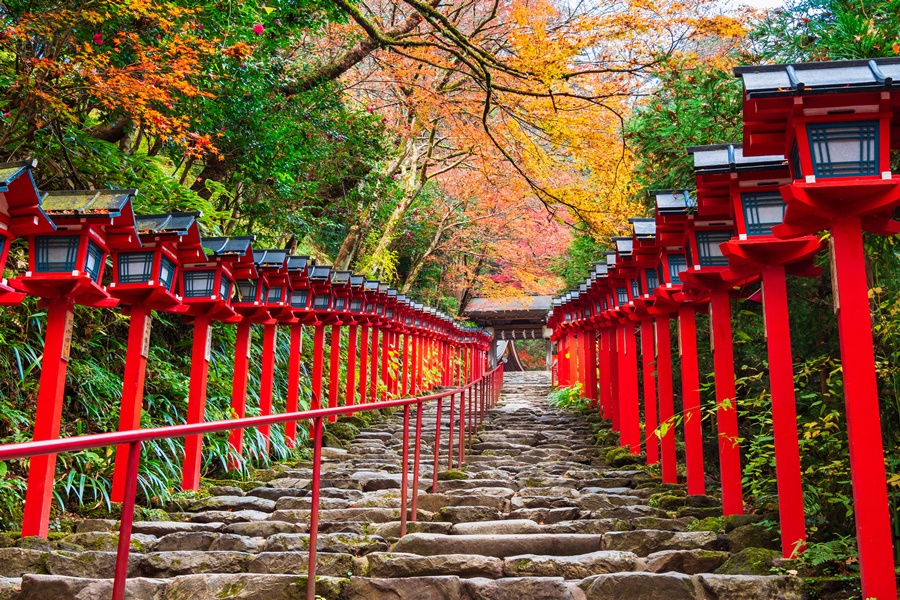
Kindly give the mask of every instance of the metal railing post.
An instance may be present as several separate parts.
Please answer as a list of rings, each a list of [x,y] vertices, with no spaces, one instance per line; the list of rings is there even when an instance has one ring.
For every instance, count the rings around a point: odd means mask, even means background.
[[[449,428],[448,441],[448,469],[453,469],[453,461],[454,447],[453,442],[454,424],[455,393],[451,393],[449,397],[449,419],[448,424]]]
[[[411,514],[410,521],[416,522],[418,487],[421,450],[421,441],[423,418],[422,410],[423,406],[421,400],[416,406],[416,443],[414,453],[414,465],[412,487]]]
[[[465,446],[466,430],[465,397],[466,393],[463,389],[460,393],[459,424],[458,430],[459,436],[459,442],[457,466],[460,467],[465,463]]]
[[[130,546],[130,541],[133,525],[135,501],[141,450],[141,442],[131,442],[128,446],[128,459],[126,471],[126,478],[124,484],[122,508],[112,596],[112,600],[124,600],[128,569]]]
[[[434,446],[433,474],[432,479],[431,493],[436,493],[438,478],[439,463],[440,451],[441,431],[442,414],[443,396],[437,399],[436,424],[436,428]]]
[[[406,536],[407,524],[408,473],[409,430],[410,408],[408,404],[404,406],[403,429],[403,435],[401,459],[401,472],[402,476],[401,485],[401,494],[400,537]]]
[[[311,495],[309,530],[308,571],[307,600],[315,600],[316,596],[315,589],[317,540],[321,475],[322,442],[323,432],[323,417],[314,418],[313,431],[314,448],[313,457],[313,471]]]

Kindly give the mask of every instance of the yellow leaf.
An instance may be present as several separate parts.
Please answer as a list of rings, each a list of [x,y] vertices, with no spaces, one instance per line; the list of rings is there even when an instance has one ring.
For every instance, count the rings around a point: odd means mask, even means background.
[[[892,47],[895,55],[900,54],[900,42],[894,42],[893,46]]]
[[[271,7],[264,6],[260,6],[260,8],[266,12],[266,14],[270,14],[275,11],[275,8]]]

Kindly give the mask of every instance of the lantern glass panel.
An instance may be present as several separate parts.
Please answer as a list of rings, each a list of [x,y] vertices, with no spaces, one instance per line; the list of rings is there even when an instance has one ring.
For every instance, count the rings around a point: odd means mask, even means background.
[[[790,165],[793,179],[795,180],[804,178],[798,145],[796,140],[793,145],[790,157]]]
[[[670,284],[677,285],[682,284],[679,274],[687,269],[686,257],[682,255],[668,255],[668,262]]]
[[[639,286],[638,281],[633,279],[632,281],[631,279],[631,284],[632,298],[636,298],[640,296]]]
[[[350,304],[350,308],[351,312],[358,313],[362,311],[362,300],[358,299],[352,299]]]
[[[368,303],[366,306],[366,313],[372,314],[376,314],[375,304],[373,303]]]
[[[618,304],[620,306],[625,304],[628,302],[628,298],[627,289],[623,287],[616,289]]]
[[[154,252],[133,252],[131,253],[120,253],[117,258],[118,268],[118,284],[145,283],[149,282],[152,275]]]
[[[164,254],[161,259],[160,268],[159,281],[167,290],[171,291],[173,286],[176,269],[176,263],[166,256]]]
[[[407,316],[405,320],[405,324],[408,325],[412,325],[413,321],[412,317],[411,316]]]
[[[314,308],[317,310],[328,310],[330,307],[330,296],[327,294],[323,294],[321,295],[316,295],[314,299]]]
[[[308,290],[295,290],[292,295],[291,300],[291,306],[295,308],[305,309],[307,305]]]
[[[243,280],[238,280],[236,288],[236,293],[233,301],[245,303],[255,301],[256,297],[257,280],[245,279]]]
[[[85,273],[89,275],[92,280],[97,281],[101,273],[101,269],[105,255],[101,247],[89,239],[85,263]]]
[[[748,236],[762,236],[771,234],[772,227],[782,223],[786,206],[780,193],[776,191],[764,193],[747,193],[741,194],[741,200]]]
[[[602,305],[600,301],[596,301],[595,303],[595,307],[594,309],[596,314],[598,314],[603,311],[602,306]]]
[[[376,307],[376,314],[379,315],[383,315],[384,313],[384,308],[382,304],[377,304]]]
[[[232,286],[232,282],[226,277],[223,274],[220,281],[219,290],[219,295],[220,299],[226,299],[230,297]]]
[[[416,317],[414,325],[417,327],[419,327],[421,323],[420,319]]]
[[[696,238],[700,262],[700,266],[728,266],[728,260],[720,248],[720,244],[729,241],[733,236],[733,232],[729,230],[723,231],[701,231],[696,233]]]
[[[76,262],[80,239],[78,235],[74,236],[40,236],[35,238],[36,264],[36,272],[52,273],[71,272],[76,270]]]
[[[566,312],[565,315],[565,319],[567,322],[572,321],[572,314],[568,312]]]
[[[269,290],[268,286],[264,285],[263,284],[260,297],[260,301],[265,303],[267,299],[269,294]]]
[[[216,272],[213,270],[204,270],[200,271],[184,271],[182,275],[183,281],[184,298],[208,298],[212,296]]]
[[[346,304],[346,299],[344,298],[336,298],[335,301],[335,310],[345,310]]]
[[[266,298],[267,303],[277,303],[282,301],[283,287],[274,287],[269,290]]]
[[[647,287],[646,289],[646,293],[650,293],[659,286],[658,272],[654,269],[645,269],[645,278]]]
[[[815,177],[825,178],[876,175],[878,171],[878,162],[879,122],[875,120],[865,121],[830,123],[807,123],[807,131]]]
[[[394,314],[394,309],[390,308],[389,307],[386,311],[386,318],[391,319],[393,318]]]

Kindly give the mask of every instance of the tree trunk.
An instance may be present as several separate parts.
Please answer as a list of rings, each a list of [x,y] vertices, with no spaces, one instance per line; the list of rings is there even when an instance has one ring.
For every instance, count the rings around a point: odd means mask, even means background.
[[[428,247],[425,251],[414,264],[407,277],[402,288],[401,293],[408,294],[418,277],[427,261],[437,248],[442,238],[445,228],[443,222],[437,229]]]
[[[334,262],[334,268],[337,270],[348,270],[358,247],[358,241],[361,236],[362,230],[359,223],[355,223],[350,227]]]

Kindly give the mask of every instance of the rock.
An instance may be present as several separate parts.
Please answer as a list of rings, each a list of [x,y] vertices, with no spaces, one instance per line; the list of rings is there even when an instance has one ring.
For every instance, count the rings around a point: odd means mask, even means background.
[[[739,515],[731,515],[724,517],[725,532],[728,533],[739,527],[750,524],[758,523],[767,519],[767,515],[753,514],[741,514]]]
[[[707,594],[710,600],[802,600],[805,596],[802,591],[803,581],[796,577],[774,577],[735,575],[720,575],[704,574],[697,577]]]
[[[351,578],[344,588],[344,600],[370,600],[382,598],[394,600],[462,600],[461,592],[462,588],[461,580],[454,576],[436,576],[432,577],[402,578],[397,579],[383,578]]]
[[[696,508],[721,508],[721,500],[712,496],[704,495],[691,495],[684,498],[684,506]]]
[[[662,573],[671,571],[688,574],[705,573],[714,573],[729,557],[729,553],[725,552],[709,550],[666,550],[649,554],[646,559],[646,570],[651,572]]]
[[[590,512],[581,510],[573,507],[569,507],[567,508],[555,508],[548,511],[544,520],[544,524],[554,524],[560,522],[577,520],[590,518],[591,514]]]
[[[308,495],[308,491],[304,489],[290,488],[262,487],[252,489],[245,494],[249,496],[255,496],[274,501],[284,497],[303,497]]]
[[[20,597],[21,585],[21,578],[0,578],[0,600],[16,600]]]
[[[530,554],[507,557],[504,561],[504,574],[508,577],[528,576],[543,577],[561,577],[565,579],[582,579],[595,574],[610,573],[635,570],[639,564],[638,556],[629,552],[607,551],[599,551],[587,554],[570,556],[545,556]]]
[[[344,458],[348,456],[348,451],[344,449],[340,448],[328,447],[321,447],[321,457],[328,459],[339,459]]]
[[[0,577],[21,577],[26,574],[45,573],[44,563],[49,553],[42,551],[11,547],[9,548],[0,548]]]
[[[270,513],[254,510],[238,510],[234,511],[220,510],[215,510],[197,513],[191,516],[191,521],[199,523],[214,523],[231,524],[237,522],[262,521],[269,518]]]
[[[241,488],[234,486],[210,486],[208,490],[211,496],[244,496],[245,494]]]
[[[453,524],[448,522],[429,522],[417,521],[415,522],[407,522],[407,533],[426,533],[447,534],[452,531]],[[395,538],[400,538],[400,521],[373,525],[372,533],[377,536]]]
[[[45,572],[52,575],[98,579],[113,578],[115,573],[116,552],[100,552],[96,551],[76,552],[70,552],[60,551],[47,554],[43,570],[34,572]],[[145,555],[133,553],[129,553],[128,577],[135,577],[139,572],[140,565]]]
[[[765,575],[770,573],[775,560],[780,556],[779,552],[763,548],[746,548],[735,554],[731,555],[726,562],[719,567],[715,572],[719,574],[744,575]]]
[[[22,588],[17,600],[45,600],[53,598],[58,599],[95,600],[108,600],[112,594],[112,579],[90,579],[49,575],[24,575],[22,579]],[[126,581],[126,597],[144,600],[163,600],[168,581],[142,578],[134,578]],[[167,599],[173,597],[166,595]]]
[[[246,571],[253,573],[292,574],[305,575],[308,571],[308,552],[263,552],[253,557]],[[316,559],[316,576],[346,577],[349,573],[356,572],[353,556],[349,554],[317,552]]]
[[[218,598],[281,600],[298,600],[306,597],[307,577],[298,575],[241,574],[205,574],[181,576],[172,580],[167,589],[165,600],[198,600]],[[327,577],[316,578],[316,594],[325,600],[339,600],[341,593],[341,580]]]
[[[63,538],[63,542],[83,547],[90,550],[105,551],[111,551],[113,552],[117,550],[119,537],[118,533],[104,532],[89,532],[72,534]],[[131,535],[131,549],[135,551],[142,552],[146,551],[158,540],[155,536],[136,533]]]
[[[686,526],[683,521],[675,519],[667,519],[655,517],[640,517],[631,520],[630,523],[633,529],[652,529],[670,531],[686,531]]]
[[[119,528],[119,521],[111,519],[84,519],[75,523],[75,533],[101,532],[117,532]],[[137,525],[137,521],[133,524]]]
[[[160,522],[154,521],[133,522],[133,533],[138,533],[162,537],[173,533],[188,532],[197,532],[201,531],[214,532],[220,531],[224,527],[224,523],[220,522],[203,523],[164,521]]]
[[[276,489],[295,490],[304,490],[311,485],[312,479],[296,478],[290,477],[288,478],[280,478],[271,480],[267,483],[267,487]],[[259,488],[254,488],[254,492]]]
[[[367,555],[368,565],[368,574],[373,577],[384,578],[419,577],[452,575],[465,578],[472,577],[498,578],[503,576],[503,561],[497,558],[465,554],[448,554],[429,556],[401,553],[373,553]]]
[[[269,513],[275,510],[275,502],[267,499],[256,496],[214,496],[202,500],[195,504],[193,509],[197,511],[219,510],[224,511],[255,510]]]
[[[728,546],[731,552],[736,553],[748,548],[765,548],[773,550],[777,550],[781,547],[778,535],[760,524],[748,524],[736,528],[725,535],[728,542]]]
[[[629,551],[641,556],[646,556],[651,553],[666,550],[716,549],[717,537],[714,532],[677,532],[654,530],[638,530],[636,531],[612,532],[603,535],[603,549]]]
[[[304,497],[285,497],[279,498],[276,502],[276,510],[304,509],[309,510],[312,508],[312,498],[308,496]],[[347,508],[350,506],[350,501],[338,498],[323,498],[319,497],[319,510],[329,510]]]
[[[492,521],[499,520],[502,515],[496,508],[488,506],[445,506],[439,510],[436,517],[438,520],[453,523],[469,523],[477,521]]]
[[[157,552],[146,555],[140,565],[141,573],[149,577],[171,577],[201,573],[238,573],[244,571],[252,558],[249,553],[217,551],[200,552],[194,551],[174,551],[172,552]]]
[[[539,533],[543,532],[541,526],[531,520],[520,519],[457,523],[448,532],[454,535],[501,535],[516,534]]]
[[[587,600],[705,600],[693,579],[687,575],[675,573],[661,574],[635,572],[631,573],[604,574],[589,577],[581,581],[580,586],[584,591]]]
[[[248,538],[240,535],[210,532],[184,532],[171,534],[161,537],[154,547],[154,552],[185,551],[233,551],[248,552],[256,550],[257,542],[252,538]]]
[[[626,520],[647,517],[653,517],[665,519],[670,517],[665,511],[645,505],[632,505],[630,506],[621,506],[614,508],[595,511],[596,518],[609,518]]]
[[[585,554],[600,550],[602,535],[561,534],[555,535],[548,534],[502,535],[458,535],[410,534],[398,541],[392,548],[392,552],[407,552],[426,556],[442,554],[475,554],[501,558],[530,553],[546,555],[562,555]]]
[[[507,578],[494,580],[477,578],[462,581],[464,597],[468,600],[512,600],[535,599],[571,600],[572,596],[565,581],[560,578]]]
[[[308,528],[305,524],[276,521],[253,521],[251,522],[242,522],[231,524],[224,528],[223,532],[244,536],[265,538],[278,533],[303,533],[307,532]]]

